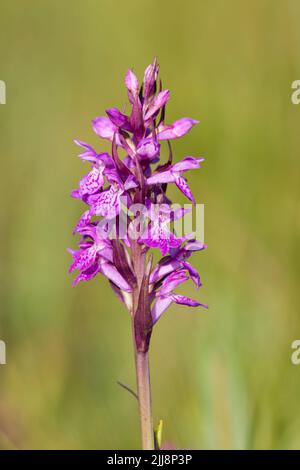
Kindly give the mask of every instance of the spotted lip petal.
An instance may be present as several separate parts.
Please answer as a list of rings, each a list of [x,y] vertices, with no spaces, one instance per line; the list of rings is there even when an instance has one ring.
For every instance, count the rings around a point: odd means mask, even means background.
[[[95,163],[97,161],[97,157],[98,157],[97,153],[93,148],[93,147],[86,143],[82,141],[77,139],[78,140],[74,140],[74,143],[79,146],[85,149],[85,151],[80,154],[79,153],[79,157],[85,160],[91,161]]]
[[[103,173],[104,169],[104,165],[100,168],[95,167],[83,178],[82,178],[79,184],[81,194],[83,195],[88,194],[93,194],[96,192],[103,186],[104,182],[104,178]]]
[[[112,186],[107,190],[98,195],[94,199],[90,197],[91,207],[91,213],[98,216],[101,216],[107,219],[112,219],[116,217],[120,212],[120,198],[124,191],[113,186]]]
[[[135,99],[138,95],[138,90],[139,86],[138,84],[138,80],[136,76],[131,69],[129,69],[126,74],[125,79],[125,83],[128,93],[128,97],[131,104],[133,103]]]
[[[146,229],[139,239],[139,243],[143,243],[147,246],[153,248],[159,248],[164,257],[170,250],[170,249],[179,247],[183,243],[183,238],[178,238],[175,234],[170,231],[169,227],[169,223],[171,222],[174,212],[168,205],[164,204],[160,205],[159,208],[151,204],[148,213],[151,221]]]
[[[173,302],[171,298],[169,297],[162,297],[157,299],[151,311],[151,313],[153,324],[155,324],[161,316]]]
[[[164,90],[156,95],[151,103],[148,108],[146,112],[144,117],[145,121],[149,121],[163,106],[165,106],[169,98],[170,93],[169,90]]]
[[[175,289],[176,287],[189,279],[189,277],[184,269],[180,269],[173,272],[167,276],[163,282],[161,287],[160,290],[160,296],[162,296],[169,293]]]

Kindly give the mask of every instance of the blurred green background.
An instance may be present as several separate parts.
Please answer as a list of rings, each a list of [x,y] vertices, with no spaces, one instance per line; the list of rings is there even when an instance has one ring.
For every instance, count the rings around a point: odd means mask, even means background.
[[[300,367],[291,364],[291,342],[300,337],[299,292],[299,181],[300,107],[291,104],[291,82],[300,78],[300,5],[297,0],[209,1],[154,0],[150,2],[99,0],[72,1],[2,0],[0,22],[0,78],[7,84],[7,104],[0,107],[1,201],[1,293],[0,338],[7,343],[7,365],[0,365],[0,448],[134,449],[140,446],[137,407],[135,400],[115,383],[119,380],[134,388],[135,382],[129,318],[102,277],[71,290],[72,277],[66,272],[71,261],[65,247],[76,247],[71,232],[84,206],[68,197],[87,167],[76,157],[78,150],[72,139],[79,138],[95,145],[98,150],[110,148],[91,131],[90,120],[112,106],[122,107],[125,102],[124,75],[129,66],[140,76],[156,54],[159,59],[164,86],[172,91],[167,117],[169,122],[186,115],[201,120],[201,124],[173,147],[176,161],[187,154],[207,157],[202,169],[188,177],[197,200],[205,204],[205,239],[210,249],[194,256],[193,263],[199,268],[204,286],[197,297],[210,305],[209,312],[177,306],[171,307],[154,330],[151,349],[154,420],[164,419],[164,441],[178,448],[257,448],[300,448],[300,416],[299,411]],[[188,286],[187,293],[196,296],[192,286]],[[172,192],[180,202],[179,191]]]

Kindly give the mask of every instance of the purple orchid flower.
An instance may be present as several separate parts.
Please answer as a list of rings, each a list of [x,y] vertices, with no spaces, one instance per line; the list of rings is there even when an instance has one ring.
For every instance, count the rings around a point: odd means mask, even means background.
[[[191,242],[187,242],[188,236],[178,237],[170,227],[172,222],[185,215],[184,211],[173,211],[166,193],[168,184],[175,183],[185,196],[195,204],[195,199],[183,175],[188,171],[200,168],[200,163],[205,159],[188,156],[176,163],[172,163],[172,152],[167,163],[158,165],[153,171],[152,166],[160,160],[161,148],[161,141],[179,138],[191,130],[198,121],[188,118],[182,118],[169,125],[165,123],[165,108],[169,98],[169,90],[157,90],[157,78],[159,67],[156,60],[145,70],[142,88],[140,90],[138,80],[131,69],[126,73],[125,82],[132,111],[128,116],[114,107],[105,110],[107,115],[93,119],[93,129],[97,135],[112,142],[112,155],[105,153],[97,153],[92,146],[79,140],[74,142],[85,150],[80,154],[80,158],[91,163],[92,169],[80,180],[78,189],[72,191],[72,196],[82,200],[88,207],[74,229],[74,234],[94,229],[95,224],[104,218],[107,222],[123,216],[122,201],[127,209],[131,203],[146,204],[149,223],[138,239],[118,239],[113,251],[121,250],[123,255],[117,264],[114,255],[109,262],[121,276],[130,271],[131,289],[141,288],[141,273],[136,273],[135,250],[142,250],[144,254],[151,248],[157,248],[161,251],[163,258],[149,273],[147,296],[152,288],[152,304],[154,290],[156,300],[154,310],[161,304],[184,303],[184,298],[166,290],[166,285],[170,285],[170,275],[177,279],[177,272],[181,273],[178,279],[183,279],[183,271],[194,283],[198,289],[201,284],[199,276],[195,268],[186,260],[192,252],[202,249],[194,240],[194,251]],[[93,236],[91,241],[85,243],[78,252],[73,253],[74,260],[70,270],[78,269],[81,273],[76,279],[76,283],[93,277],[99,272],[107,272],[107,266],[103,263],[102,248],[108,249],[106,239],[103,246],[100,241]],[[124,285],[113,281],[111,277],[107,276],[114,285],[114,290],[123,301],[128,303],[127,287],[123,289]],[[122,160],[118,155],[117,147],[122,147],[128,155]],[[137,308],[132,299],[128,302],[133,307],[132,316]],[[196,306],[196,303],[187,301],[187,305]],[[148,339],[144,339],[144,347],[147,348]],[[161,316],[155,314],[155,322]]]
[[[170,124],[165,123],[166,106],[170,96],[169,90],[157,85],[159,67],[155,59],[145,70],[142,86],[131,69],[126,72],[125,81],[131,111],[125,114],[115,107],[106,109],[106,116],[98,116],[92,122],[93,131],[101,138],[110,141],[112,145],[111,155],[106,152],[98,153],[91,145],[79,140],[74,141],[81,149],[80,158],[92,166],[80,181],[77,189],[72,191],[71,196],[80,200],[87,206],[72,232],[81,236],[78,250],[69,250],[73,259],[70,270],[79,272],[72,285],[90,280],[100,273],[107,278],[113,290],[129,311],[132,319],[137,366],[138,396],[142,412],[150,410],[149,395],[143,396],[144,386],[149,377],[145,371],[147,364],[143,362],[147,356],[153,327],[170,305],[174,303],[191,307],[208,307],[198,301],[175,292],[176,287],[191,279],[198,290],[202,285],[197,270],[188,260],[195,252],[204,250],[207,246],[193,238],[192,234],[178,236],[172,227],[173,222],[185,216],[186,209],[173,209],[167,194],[168,184],[175,184],[186,197],[195,204],[195,199],[185,177],[186,171],[198,169],[204,159],[188,156],[174,163],[170,140],[182,137],[199,122],[186,116]],[[142,420],[143,447],[153,449],[153,429]],[[163,257],[152,267],[153,258],[150,249],[159,249]],[[169,155],[166,162],[160,161],[165,147],[167,141]],[[121,236],[120,221],[128,227],[125,236]],[[124,159],[119,156],[120,150],[125,154]],[[139,210],[130,210],[134,206]]]
[[[163,281],[161,286],[155,295],[157,299],[151,311],[152,318],[154,325],[160,317],[167,308],[174,302],[178,304],[194,307],[201,306],[207,308],[207,305],[199,303],[199,302],[191,298],[174,293],[173,291],[176,287],[189,279],[190,273],[188,269],[181,269],[176,270],[165,277]]]
[[[198,168],[200,168],[200,162],[204,160],[203,158],[185,157],[182,161],[170,166],[166,171],[159,172],[151,176],[146,180],[149,185],[155,184],[170,183],[175,183],[177,187],[181,190],[183,194],[195,204],[195,200],[193,195],[186,181],[182,175],[186,171]]]
[[[175,211],[167,204],[154,205],[150,204],[148,211],[150,222],[144,233],[139,237],[139,242],[151,248],[159,248],[164,257],[171,249],[177,248],[181,245],[185,238],[183,237],[177,237],[170,229],[169,225],[172,221],[177,220],[186,214],[187,210],[179,209]]]
[[[138,143],[136,150],[136,152],[138,156],[141,160],[146,159],[148,159],[153,162],[153,160],[157,157],[159,157],[160,151],[160,144],[154,138],[150,137],[143,139]]]
[[[193,126],[199,123],[199,121],[188,118],[183,118],[176,121],[171,125],[165,125],[163,124],[158,127],[158,139],[161,140],[167,140],[176,139],[181,137],[190,131]]]
[[[184,245],[179,249],[171,250],[169,255],[161,259],[157,265],[153,270],[150,276],[150,284],[156,283],[172,272],[173,272],[179,268],[186,268],[188,271],[192,280],[195,284],[198,289],[201,286],[200,277],[196,269],[188,262],[185,260],[188,258],[196,251],[201,251],[207,248],[207,245],[204,244],[195,240],[190,240]]]

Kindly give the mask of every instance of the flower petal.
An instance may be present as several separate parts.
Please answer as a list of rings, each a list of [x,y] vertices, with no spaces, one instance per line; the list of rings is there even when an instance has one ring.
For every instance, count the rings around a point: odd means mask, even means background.
[[[101,272],[118,287],[123,291],[130,292],[132,291],[132,289],[125,279],[123,278],[114,265],[105,261],[101,259],[100,262]]]
[[[90,248],[77,252],[74,256],[74,261],[70,267],[68,272],[72,272],[74,270],[84,271],[88,269],[95,261],[97,253],[97,246],[93,244]]]
[[[83,195],[88,194],[92,194],[96,192],[102,187],[104,183],[104,179],[103,175],[104,165],[103,167],[99,169],[95,167],[84,177],[81,180],[79,184],[81,194]]]
[[[175,303],[188,306],[193,307],[201,306],[205,308],[208,308],[208,306],[204,304],[202,304],[195,300],[188,297],[176,294],[170,294],[169,296]]]
[[[85,271],[81,273],[74,279],[72,287],[75,287],[79,282],[84,281],[88,281],[94,277],[96,276],[96,275],[100,270],[98,262],[96,262]]]
[[[169,140],[179,138],[188,133],[193,126],[199,123],[200,122],[189,118],[183,118],[176,121],[171,125],[167,126],[162,126],[161,129],[158,134],[158,139],[161,140]]]
[[[139,239],[139,243],[143,243],[147,246],[154,248],[159,248],[163,256],[164,256],[169,252],[171,248],[174,248],[180,246],[183,240],[183,239],[175,237],[174,233],[171,233],[167,226],[163,224],[152,224],[152,226],[148,227],[144,233]]]
[[[81,194],[79,190],[77,189],[73,190],[71,192],[71,197],[76,199],[80,199],[81,198]]]
[[[152,272],[150,276],[150,283],[154,283],[160,280],[168,274],[172,272],[179,267],[181,263],[180,262],[179,260],[168,257],[169,261],[166,262],[161,264],[158,264]]]
[[[183,266],[187,269],[192,280],[198,289],[201,285],[200,277],[197,270],[191,264],[187,262],[183,262]]]
[[[79,146],[85,149],[85,152],[84,152],[78,155],[81,159],[91,161],[95,163],[97,160],[97,153],[93,148],[93,147],[86,143],[80,140],[74,140],[74,143]]]
[[[204,158],[201,157],[197,158],[190,156],[188,156],[179,162],[174,164],[172,168],[173,172],[179,172],[191,170],[200,168],[200,162],[204,161]]]
[[[152,184],[172,183],[175,182],[176,178],[176,175],[173,174],[172,171],[168,170],[163,172],[157,173],[153,175],[147,179],[147,184],[151,185]]]
[[[164,106],[167,102],[169,98],[169,94],[170,94],[169,90],[163,90],[155,96],[153,100],[149,106],[147,111],[144,117],[145,121],[149,121],[149,119],[153,117],[153,115],[157,113],[157,111]]]
[[[93,196],[88,200],[92,202],[91,207],[91,211],[93,214],[102,216],[108,219],[111,219],[117,216],[120,212],[120,197],[124,190],[115,189],[112,185],[109,189],[104,191],[98,196],[93,199]]]
[[[111,121],[108,117],[96,117],[92,122],[93,129],[96,134],[103,138],[108,140],[113,141],[114,136],[115,132],[116,134],[118,129]],[[120,145],[120,142],[118,138],[116,141],[117,145]]]
[[[160,152],[160,145],[157,141],[152,138],[145,138],[140,141],[137,147],[137,152],[138,156],[142,159],[147,159],[152,160],[158,156]]]
[[[155,303],[151,311],[152,320],[154,325],[158,320],[161,316],[172,303],[174,301],[169,297],[165,297],[163,298],[158,298]]]
[[[180,208],[173,211],[172,210],[171,219],[172,221],[177,220],[184,217],[187,214],[191,212],[191,209],[189,208]]]
[[[122,128],[126,130],[131,131],[131,127],[129,123],[129,119],[126,115],[122,113],[116,108],[110,108],[106,110],[106,112],[111,122],[116,126]]]
[[[173,272],[165,278],[163,282],[160,290],[160,294],[161,296],[165,294],[169,293],[175,289],[176,287],[189,279],[189,277],[186,272],[187,271],[182,269],[182,270],[175,271]]]
[[[152,95],[155,89],[155,83],[157,78],[159,67],[156,59],[154,59],[153,63],[148,66],[145,71],[144,76],[143,86],[144,90],[144,98],[147,99]]]
[[[77,232],[88,225],[90,223],[92,215],[91,217],[91,215],[90,210],[86,210],[88,211],[85,211],[79,220],[75,228],[74,229],[73,234]]]
[[[128,92],[128,97],[130,102],[133,103],[133,102],[135,98],[138,94],[138,90],[139,86],[138,84],[138,80],[136,76],[131,69],[129,69],[126,74],[125,79],[125,84],[127,88]]]
[[[189,251],[201,251],[207,248],[207,245],[202,242],[195,240],[191,240],[186,243],[184,247],[184,250]]]
[[[137,180],[136,182],[136,177],[133,175],[129,175],[124,184],[124,188],[126,191],[130,189],[132,189],[138,187]]]
[[[140,100],[138,96],[136,96],[132,106],[132,110],[130,118],[130,125],[135,136],[138,140],[143,137],[144,131],[144,122],[142,112],[142,108]]]
[[[175,182],[177,186],[180,190],[187,198],[191,200],[194,205],[196,204],[195,199],[190,188],[189,187],[185,179],[181,176],[176,176]]]

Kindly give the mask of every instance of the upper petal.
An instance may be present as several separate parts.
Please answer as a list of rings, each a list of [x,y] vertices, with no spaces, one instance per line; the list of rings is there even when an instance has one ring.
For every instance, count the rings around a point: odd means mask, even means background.
[[[179,138],[188,133],[191,128],[195,125],[199,123],[200,122],[189,118],[183,118],[176,121],[171,125],[161,127],[161,130],[159,130],[158,137],[159,140],[167,140]]]
[[[88,194],[92,194],[99,190],[103,185],[104,183],[104,179],[103,175],[104,165],[102,168],[98,168],[94,167],[86,176],[82,178],[79,184],[80,190],[82,195]]]
[[[133,103],[133,102],[135,98],[138,94],[138,90],[139,86],[138,84],[138,80],[136,76],[131,69],[129,69],[126,74],[125,79],[125,84],[127,88],[128,92],[128,97],[130,102]]]
[[[171,304],[173,300],[169,297],[164,297],[160,298],[159,296],[155,302],[155,303],[152,309],[151,313],[153,324],[153,325],[157,322],[160,317]]]
[[[167,183],[171,183],[175,182],[175,175],[171,172],[173,171],[167,170],[169,171],[164,171],[153,175],[147,179],[147,182],[150,186],[150,184]]]
[[[152,160],[158,156],[160,152],[160,145],[157,141],[152,138],[147,137],[149,138],[142,139],[139,143],[137,147],[137,153],[139,157],[143,159],[147,158],[150,160]]]
[[[170,294],[169,296],[175,303],[193,307],[200,306],[205,307],[203,308],[208,308],[208,306],[204,304],[202,304],[195,300],[188,297],[177,294]]]
[[[195,205],[196,202],[191,190],[188,185],[185,179],[181,176],[176,176],[175,182],[177,186],[186,197],[191,200],[194,205]]]
[[[92,122],[93,130],[94,130],[96,134],[105,139],[112,141],[115,134],[117,130],[117,126],[114,125],[108,117],[96,117]]]
[[[147,111],[146,112],[144,117],[145,121],[148,121],[153,115],[157,113],[157,111],[164,106],[167,102],[169,98],[169,94],[170,94],[169,90],[163,90],[156,95],[149,106]]]

